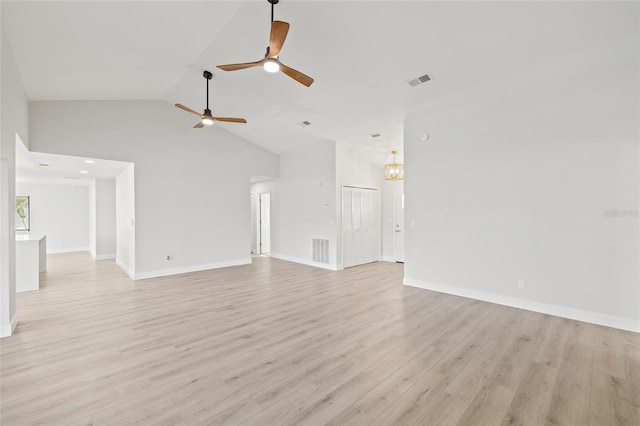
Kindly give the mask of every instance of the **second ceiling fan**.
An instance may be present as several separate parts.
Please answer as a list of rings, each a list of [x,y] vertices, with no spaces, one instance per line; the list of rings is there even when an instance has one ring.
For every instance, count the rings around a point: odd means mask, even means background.
[[[271,24],[270,41],[264,59],[254,62],[236,64],[222,65],[216,67],[226,71],[232,71],[261,66],[268,72],[274,73],[280,71],[302,84],[308,87],[314,82],[314,79],[298,71],[283,64],[279,59],[279,54],[286,38],[290,27],[289,23],[281,21],[274,21],[274,6],[280,0],[267,0],[271,5]]]
[[[209,107],[209,82],[213,76],[211,72],[204,70],[203,76],[206,80],[207,85],[206,98],[206,108],[202,114],[179,103],[175,104],[175,106],[187,112],[189,112],[199,117],[200,121],[193,128],[202,128],[206,125],[212,125],[216,121],[223,122],[244,123],[248,122],[243,118],[222,117],[218,117],[212,116],[212,113]]]

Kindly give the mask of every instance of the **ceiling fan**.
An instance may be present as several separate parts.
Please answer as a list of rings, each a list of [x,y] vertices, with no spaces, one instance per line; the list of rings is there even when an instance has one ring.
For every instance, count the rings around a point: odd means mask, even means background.
[[[255,62],[235,64],[223,65],[216,66],[224,71],[232,71],[261,66],[268,72],[273,73],[280,71],[302,84],[308,87],[314,82],[314,79],[302,73],[283,64],[279,59],[279,54],[285,40],[290,27],[289,23],[281,21],[274,21],[274,6],[280,0],[267,0],[271,5],[271,24],[270,43],[266,50],[265,58]]]
[[[248,122],[243,118],[217,117],[212,116],[212,112],[209,108],[209,80],[211,80],[213,76],[211,72],[207,71],[204,71],[203,76],[206,80],[207,84],[207,105],[205,109],[203,115],[179,103],[175,104],[175,106],[183,110],[191,113],[197,116],[202,120],[196,124],[193,128],[201,128],[206,125],[210,125],[217,121],[223,122],[244,123]]]

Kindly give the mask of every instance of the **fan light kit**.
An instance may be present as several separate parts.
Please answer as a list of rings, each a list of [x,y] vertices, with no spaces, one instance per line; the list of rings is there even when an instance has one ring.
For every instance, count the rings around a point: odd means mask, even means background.
[[[397,151],[391,151],[393,158],[392,163],[385,165],[384,173],[385,175],[385,180],[398,181],[403,180],[404,176],[404,168],[403,164],[396,162],[396,157]]]
[[[203,76],[206,80],[207,87],[206,100],[206,108],[203,114],[201,114],[181,104],[175,104],[175,106],[183,110],[191,113],[199,117],[201,121],[196,124],[193,128],[201,128],[207,125],[212,125],[216,121],[225,122],[244,123],[248,122],[243,118],[217,117],[212,116],[212,112],[209,108],[209,80],[211,80],[213,76],[210,71],[204,71]]]
[[[270,58],[264,61],[263,67],[267,72],[274,73],[278,72],[280,70],[280,66],[277,61],[276,59]]]
[[[261,60],[255,62],[223,65],[216,66],[225,71],[232,71],[261,66],[268,72],[273,73],[280,71],[302,84],[308,87],[314,82],[314,79],[292,68],[288,67],[281,62],[279,58],[279,54],[287,36],[289,30],[290,24],[282,21],[274,21],[274,6],[280,0],[267,0],[271,5],[271,28],[269,45],[266,49],[265,57]]]

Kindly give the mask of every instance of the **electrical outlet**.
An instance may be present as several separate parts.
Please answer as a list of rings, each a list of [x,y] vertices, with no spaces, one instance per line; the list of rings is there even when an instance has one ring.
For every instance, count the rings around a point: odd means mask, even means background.
[[[524,280],[518,280],[518,288],[520,289],[524,289],[525,285],[524,284]]]

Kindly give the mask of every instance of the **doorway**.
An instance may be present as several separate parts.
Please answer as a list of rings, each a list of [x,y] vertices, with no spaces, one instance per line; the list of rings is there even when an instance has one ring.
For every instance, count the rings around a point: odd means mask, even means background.
[[[262,193],[258,194],[257,223],[257,254],[266,254],[270,253],[270,214],[271,210],[270,205],[270,193]]]
[[[393,197],[393,208],[394,230],[393,250],[394,258],[396,262],[404,263],[404,233],[405,229],[404,224],[404,193],[403,188],[399,187],[394,188]]]

